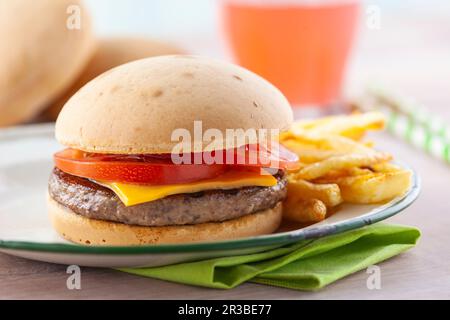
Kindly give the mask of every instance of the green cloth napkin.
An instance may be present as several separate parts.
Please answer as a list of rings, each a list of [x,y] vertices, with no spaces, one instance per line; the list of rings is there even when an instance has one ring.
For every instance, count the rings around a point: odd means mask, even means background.
[[[237,256],[219,258],[160,267],[142,268],[124,268],[119,270],[138,275],[187,284],[213,288],[228,289],[233,288],[246,281],[301,290],[316,290],[350,274],[387,259],[409,249],[414,247],[420,235],[420,231],[414,227],[386,224],[375,224],[358,229],[317,239],[301,241],[297,243],[260,253]]]

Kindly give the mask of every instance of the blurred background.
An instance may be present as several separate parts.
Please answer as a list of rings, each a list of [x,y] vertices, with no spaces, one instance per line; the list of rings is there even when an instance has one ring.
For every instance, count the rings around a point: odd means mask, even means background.
[[[114,66],[143,57],[163,54],[186,53],[209,56],[235,62],[263,76],[276,85],[289,99],[297,115],[319,115],[349,111],[355,107],[355,96],[359,102],[356,107],[362,109],[374,109],[374,103],[360,102],[369,88],[376,87],[375,94],[386,93],[389,99],[377,99],[385,102],[394,96],[409,97],[405,113],[413,113],[416,107],[412,99],[427,107],[427,111],[444,119],[450,119],[448,88],[450,81],[450,2],[443,0],[420,1],[384,0],[236,0],[89,0],[65,1],[1,0],[2,29],[6,37],[15,37],[1,43],[0,52],[16,52],[0,68],[0,126],[9,126],[34,121],[53,121],[68,98],[90,79]],[[11,69],[9,65],[27,66],[31,71],[42,67],[41,60],[27,61],[32,54],[23,52],[29,39],[19,39],[27,33],[16,34],[11,32],[23,23],[35,41],[39,40],[47,47],[61,23],[51,26],[50,18],[44,14],[30,18],[19,5],[12,9],[10,4],[44,3],[41,8],[51,12],[50,4],[58,2],[83,6],[82,18],[89,17],[84,21],[78,40],[68,33],[60,40],[60,57],[66,65],[65,74],[55,75],[52,80],[63,78],[57,88],[46,83],[47,96],[41,91],[27,101],[19,101],[20,74],[28,73]],[[68,53],[74,57],[73,70],[69,68]],[[62,18],[77,11],[58,11]],[[48,26],[39,31],[39,19],[45,19],[42,23]],[[51,73],[43,68],[42,79]],[[54,59],[47,54],[47,59]]]
[[[440,106],[449,102],[450,66],[450,2],[443,0],[425,1],[421,0],[321,1],[263,1],[248,1],[242,0],[230,2],[243,5],[250,4],[263,6],[278,3],[280,7],[310,6],[343,5],[354,2],[359,3],[360,7],[354,40],[342,86],[344,94],[350,95],[363,89],[368,83],[377,82],[406,94],[412,95],[431,108]],[[192,53],[228,59],[234,58],[224,22],[223,0],[154,0],[150,1],[142,0],[125,1],[121,0],[88,0],[87,4],[93,15],[95,28],[99,35],[125,34],[130,35],[139,34],[168,40],[179,45]],[[449,119],[450,108],[443,107],[439,110]],[[279,33],[289,33],[287,27]],[[378,9],[379,25],[375,20]],[[295,35],[292,35],[291,42],[296,42]],[[339,25],[332,27],[338,32]]]

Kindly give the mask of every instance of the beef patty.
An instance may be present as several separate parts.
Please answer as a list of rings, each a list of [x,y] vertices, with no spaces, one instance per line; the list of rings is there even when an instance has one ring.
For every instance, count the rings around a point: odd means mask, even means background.
[[[271,187],[246,187],[228,190],[211,190],[195,193],[173,195],[146,203],[126,207],[114,192],[87,179],[65,173],[55,167],[50,177],[49,184],[49,194],[52,199],[77,214],[89,218],[113,221],[132,225],[151,226],[160,226],[194,224],[210,222],[219,222],[240,217],[260,211],[272,208],[286,197],[286,178],[281,174],[276,175],[278,183]]]

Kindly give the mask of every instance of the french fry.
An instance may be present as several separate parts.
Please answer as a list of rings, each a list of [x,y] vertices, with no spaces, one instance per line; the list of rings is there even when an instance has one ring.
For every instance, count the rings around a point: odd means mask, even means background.
[[[310,199],[308,200],[301,200],[294,202],[286,202],[283,206],[283,216],[288,220],[303,223],[313,223],[321,221],[325,219],[327,211],[325,204],[321,201],[317,199]]]
[[[375,144],[373,141],[365,141],[364,140],[363,145],[369,148],[373,148]]]
[[[343,201],[338,184],[316,184],[303,180],[288,179],[288,183],[287,187],[288,193],[287,197],[288,201],[295,201],[293,202],[305,201],[311,199],[317,199],[323,202],[327,207],[331,207],[339,205]]]
[[[288,140],[283,143],[286,148],[295,153],[299,156],[302,162],[307,164],[316,162],[324,160],[331,157],[343,155],[346,154],[340,151],[325,149],[320,149],[313,145],[305,143],[300,142],[296,140]]]
[[[362,143],[353,140],[346,137],[333,135],[321,135],[306,133],[300,136],[285,136],[281,141],[284,145],[289,144],[293,145],[297,145],[297,149],[305,148],[323,150],[328,150],[336,152],[343,154],[353,153],[364,154],[373,154],[375,151]]]
[[[347,116],[335,116],[323,118],[318,120],[302,121],[295,124],[292,130],[293,132],[298,134],[306,131],[311,134],[328,135],[338,135],[350,138],[354,140],[358,140],[369,130],[380,130],[384,128],[385,122],[385,118],[383,114],[378,112],[368,112],[361,114],[354,114]]]
[[[328,210],[333,210],[342,202],[365,204],[379,203],[388,201],[406,192],[410,186],[412,173],[388,162],[392,159],[390,154],[377,151],[373,149],[373,142],[359,141],[368,130],[378,130],[383,128],[385,124],[385,118],[381,113],[371,112],[370,113],[328,117],[315,120],[307,120],[296,122],[288,132],[280,134],[280,140],[283,145],[298,155],[302,165],[300,169],[288,173],[288,195],[284,203],[284,213],[286,218],[301,222],[316,222],[325,218]]]
[[[296,173],[294,173],[294,177],[297,179],[311,180],[319,178],[334,170],[341,170],[350,168],[355,167],[364,167],[374,165],[381,162],[387,161],[391,159],[391,154],[378,152],[371,155],[357,154],[351,154],[329,158],[325,160],[308,165],[300,170]]]
[[[404,170],[399,166],[391,163],[386,162],[382,163],[376,164],[370,167],[376,172],[388,172]]]
[[[385,202],[403,194],[409,189],[411,182],[411,172],[407,170],[396,170],[398,171],[380,172],[374,172],[369,174],[345,177],[336,179],[335,183],[339,185],[343,200],[346,202],[360,204],[372,204]]]
[[[346,170],[347,176],[354,176],[365,175],[370,174],[374,172],[373,170],[366,168],[354,167]]]
[[[369,174],[373,173],[374,171],[370,169],[366,168],[352,167],[354,168],[350,168],[339,170],[333,170],[329,172],[325,175],[319,178],[313,180],[310,182],[317,184],[335,184],[335,180],[336,181],[341,178],[345,177],[362,175]]]

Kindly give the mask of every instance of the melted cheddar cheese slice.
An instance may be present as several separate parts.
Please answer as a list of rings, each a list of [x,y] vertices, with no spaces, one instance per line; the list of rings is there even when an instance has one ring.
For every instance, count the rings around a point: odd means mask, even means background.
[[[131,206],[160,199],[170,195],[185,193],[193,193],[207,190],[218,189],[232,189],[251,186],[256,186],[269,187],[277,184],[277,179],[269,174],[262,175],[258,173],[246,172],[228,172],[220,176],[212,179],[203,180],[191,183],[181,184],[167,185],[149,186],[110,182],[95,182],[110,189],[118,196],[125,206]]]

